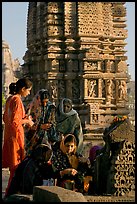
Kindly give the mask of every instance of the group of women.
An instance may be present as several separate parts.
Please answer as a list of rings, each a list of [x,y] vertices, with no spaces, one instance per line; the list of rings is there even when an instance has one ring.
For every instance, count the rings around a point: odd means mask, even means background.
[[[62,99],[57,107],[49,100],[50,96],[49,91],[46,89],[39,90],[33,99],[31,103],[30,102],[26,108],[26,112],[21,98],[27,96],[30,92],[32,88],[32,82],[26,78],[22,78],[15,83],[11,83],[10,88],[10,95],[6,102],[3,120],[5,124],[4,133],[4,141],[2,155],[2,168],[9,168],[10,174],[8,185],[6,190],[5,197],[19,192],[29,194],[33,194],[33,187],[37,185],[43,185],[43,180],[54,179],[53,185],[55,185],[84,193],[84,192],[88,192],[91,178],[91,168],[89,160],[81,155],[83,144],[83,136],[81,122],[77,112],[73,109],[71,100],[67,98]]]

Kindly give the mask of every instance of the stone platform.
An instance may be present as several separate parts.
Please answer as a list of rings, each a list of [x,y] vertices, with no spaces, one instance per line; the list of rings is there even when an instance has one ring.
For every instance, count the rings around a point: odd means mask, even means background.
[[[81,197],[83,196],[83,200],[84,202],[84,198],[87,202],[130,202],[134,203],[135,201],[135,196],[128,197],[124,196],[117,197],[115,196],[100,196],[81,195]],[[9,170],[7,169],[2,169],[2,199],[4,196],[5,190],[8,182],[9,174]],[[18,201],[22,201],[23,200],[23,199],[27,201],[29,200],[31,203],[33,200],[33,195],[27,196],[29,195],[19,195],[21,194],[13,196],[12,197],[12,202],[15,198],[16,202],[18,199]],[[45,193],[44,191],[40,192],[43,194],[43,193],[45,194],[50,192],[52,195],[52,193],[54,194],[58,192],[56,191],[61,191],[60,190],[60,188],[56,190],[54,190],[56,189],[48,190],[48,186],[44,186],[46,187]],[[72,202],[71,197],[70,195],[67,202]],[[63,197],[60,193],[60,192],[57,194],[61,196],[63,200]],[[67,190],[65,189],[61,189],[62,190]],[[36,189],[35,192],[37,191]],[[63,202],[65,201],[60,201]],[[21,199],[22,196],[22,200]],[[55,192],[52,192],[53,191]],[[74,196],[73,197],[74,199]]]

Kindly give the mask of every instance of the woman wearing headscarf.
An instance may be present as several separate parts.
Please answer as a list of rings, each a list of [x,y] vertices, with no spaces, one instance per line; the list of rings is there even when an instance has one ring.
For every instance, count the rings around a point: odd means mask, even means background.
[[[37,121],[40,116],[41,112],[41,105],[40,96],[42,92],[46,90],[47,89],[39,89],[41,90],[37,91],[36,95],[33,97],[32,101],[28,104],[26,109],[26,113],[29,117],[30,114],[34,122],[38,122]]]
[[[30,156],[25,157],[25,158],[19,165],[15,172],[14,177],[13,177],[7,193],[7,199],[10,195],[19,193],[24,194],[33,194],[33,187],[35,186],[39,186],[43,185],[43,180],[51,179],[52,178],[54,179],[56,176],[52,168],[51,162],[52,150],[49,145],[43,144],[41,144],[37,146],[37,147]]]
[[[48,90],[44,90],[39,93],[39,101],[40,99],[39,108],[39,115],[37,115],[35,125],[30,129],[26,135],[27,140],[26,147],[27,154],[30,155],[33,149],[39,144],[45,143],[45,144],[49,143],[51,145],[58,140],[56,133],[55,124],[56,126],[55,117],[55,111],[56,109],[52,102],[50,102],[49,97],[50,96]]]
[[[72,190],[75,190],[83,192],[84,190],[84,181],[85,177],[90,175],[90,169],[88,160],[81,155],[76,152],[77,150],[77,142],[75,136],[71,134],[69,134],[65,136],[60,143],[60,147],[54,151],[51,159],[52,165],[55,172],[58,172],[58,176],[59,175],[57,179],[57,186],[58,186]]]
[[[56,113],[56,129],[58,133],[58,134],[62,134],[65,135],[69,134],[69,133],[74,135],[76,139],[77,143],[77,151],[79,154],[82,150],[83,146],[83,135],[81,123],[79,116],[76,110],[73,109],[72,105],[72,101],[69,99],[64,97],[58,106]]]

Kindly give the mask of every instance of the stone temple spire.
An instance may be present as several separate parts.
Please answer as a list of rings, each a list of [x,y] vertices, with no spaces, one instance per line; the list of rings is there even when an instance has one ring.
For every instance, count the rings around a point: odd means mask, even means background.
[[[127,58],[125,48],[127,35],[126,24],[126,10],[125,3],[121,2],[29,2],[28,8],[27,27],[27,50],[24,57],[24,75],[28,75],[31,76],[34,83],[32,95],[42,88],[48,88],[51,93],[51,100],[57,105],[62,98],[67,97],[71,99],[75,108],[79,113],[85,133],[91,133],[93,130],[93,138],[94,136],[94,130],[108,126],[112,121],[114,116],[118,114],[123,115],[128,114],[126,103],[127,101],[127,95],[122,98],[120,96],[120,89],[126,92],[126,86],[120,85],[128,83],[127,66],[126,62]],[[86,136],[88,139],[88,134]]]
[[[17,79],[15,75],[16,70],[18,69],[20,65],[18,59],[14,60],[12,59],[12,55],[11,50],[9,45],[6,41],[2,40],[2,83],[3,87],[2,88],[2,92],[4,93],[5,97],[7,97],[9,92],[9,85],[10,83],[15,81],[16,83]]]

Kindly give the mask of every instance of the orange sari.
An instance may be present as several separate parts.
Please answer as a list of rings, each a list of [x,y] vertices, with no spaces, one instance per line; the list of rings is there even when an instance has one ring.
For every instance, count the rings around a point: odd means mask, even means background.
[[[9,170],[15,169],[15,168],[24,158],[24,130],[22,124],[22,118],[26,117],[25,116],[25,113],[24,106],[20,97],[21,96],[15,95],[7,99],[6,105],[5,107],[5,111],[3,116],[3,120],[5,124],[4,131],[4,142],[2,152],[2,167],[5,168],[9,168]]]

